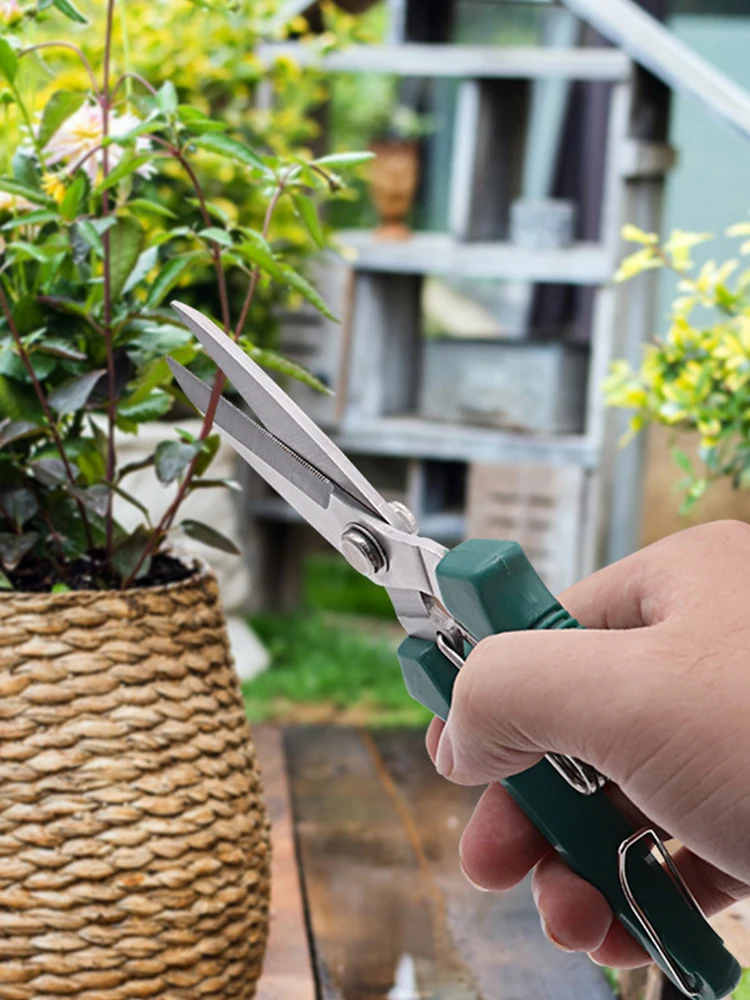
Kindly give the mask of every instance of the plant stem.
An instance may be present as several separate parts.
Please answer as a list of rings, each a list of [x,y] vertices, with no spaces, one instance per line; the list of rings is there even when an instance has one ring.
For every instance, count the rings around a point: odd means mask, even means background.
[[[62,565],[65,566],[65,553],[61,537],[54,525],[49,514],[43,503],[36,485],[31,480],[27,480],[27,485],[36,498],[43,519],[58,549]]]
[[[120,75],[112,89],[111,98],[113,99],[120,86],[130,80],[135,81],[142,85],[153,96],[157,95],[156,89],[144,78],[138,73],[130,71],[126,71]],[[128,89],[125,95],[129,98],[130,94]]]
[[[102,235],[104,251],[103,270],[104,329],[108,382],[108,418],[106,478],[108,482],[114,481],[116,464],[115,442],[116,398],[116,381],[113,339],[111,323],[112,307],[111,272],[111,248],[110,233],[107,229]],[[110,88],[110,72],[112,41],[112,28],[115,0],[107,0],[106,29],[103,68],[103,79],[100,101],[102,117],[102,133],[105,140],[109,134]],[[110,561],[112,556],[114,531],[113,502],[114,495],[111,489],[107,495],[106,526],[106,561]],[[109,172],[109,150],[106,145],[102,151],[102,172],[105,180]],[[109,191],[105,189],[102,194],[102,214],[105,219],[110,215]]]
[[[70,485],[75,488],[77,484],[49,405],[19,333],[4,291],[0,286],[0,306],[6,318],[15,344],[22,362],[26,369],[33,387],[48,423],[50,432],[63,464]],[[94,546],[90,523],[84,505],[80,499],[76,498],[76,502],[82,518],[90,551],[93,555]]]
[[[45,48],[58,47],[66,48],[73,51],[76,54],[83,65],[90,79],[94,93],[98,97],[100,93],[98,84],[94,73],[90,63],[83,52],[79,47],[72,43],[64,41],[50,41],[46,42],[38,43],[27,48],[18,53],[19,58]]]
[[[135,580],[142,565],[171,527],[175,517],[187,493],[193,477],[199,454],[192,459],[180,484],[174,499],[160,520],[130,576],[123,583],[123,588],[127,587]],[[205,441],[210,433],[226,379],[222,372],[218,372],[204,417],[199,440]],[[232,337],[236,342],[240,338],[255,294],[261,269],[256,268],[252,274],[237,326]],[[279,200],[284,191],[284,180],[280,179],[278,186],[268,205],[264,220],[262,234],[265,240],[268,235],[275,210]],[[208,215],[198,181],[195,179],[194,184],[203,214]],[[220,252],[216,260],[216,266],[221,272],[220,290],[225,283],[225,277],[220,265]],[[229,335],[228,305],[225,321],[225,330]],[[189,175],[195,176],[190,168]]]

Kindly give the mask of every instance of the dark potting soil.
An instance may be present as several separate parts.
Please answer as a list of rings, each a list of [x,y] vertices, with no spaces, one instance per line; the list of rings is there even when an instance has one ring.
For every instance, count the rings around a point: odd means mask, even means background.
[[[6,573],[16,592],[50,593],[55,585],[63,584],[72,591],[120,589],[120,581],[106,567],[102,559],[81,559],[65,568],[64,574],[59,573],[56,568],[47,561],[35,560],[27,557],[17,569]],[[151,566],[148,573],[141,577],[132,585],[136,588],[154,587],[181,581],[189,577],[195,570],[166,553],[157,553],[152,559]]]

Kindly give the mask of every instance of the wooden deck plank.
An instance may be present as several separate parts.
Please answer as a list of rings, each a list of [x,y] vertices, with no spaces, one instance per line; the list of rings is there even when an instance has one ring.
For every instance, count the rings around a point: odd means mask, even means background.
[[[263,972],[256,995],[256,1000],[316,1000],[316,987],[309,946],[296,854],[294,828],[281,732],[273,727],[258,726],[253,728],[253,736],[262,771],[265,795],[272,825],[272,890],[270,938]]]
[[[455,948],[419,846],[405,826],[397,797],[385,786],[374,759],[356,731],[340,729],[289,729],[285,740],[301,860],[322,1000],[438,1000],[480,1000],[482,995]]]
[[[406,731],[372,735],[372,747],[392,780],[415,829],[439,896],[443,900],[450,932],[461,957],[477,981],[483,1000],[507,1000],[513,998],[548,1000],[612,1000],[612,993],[600,969],[584,955],[566,954],[552,947],[543,934],[528,880],[511,891],[500,894],[481,893],[472,887],[461,873],[458,861],[458,842],[478,796],[478,790],[462,788],[440,779],[424,751],[422,734]]]

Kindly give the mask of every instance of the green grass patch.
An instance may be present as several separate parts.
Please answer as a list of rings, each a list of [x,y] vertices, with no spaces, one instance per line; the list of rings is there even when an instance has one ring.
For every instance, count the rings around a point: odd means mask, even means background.
[[[381,638],[373,638],[361,631],[326,622],[318,612],[290,615],[257,615],[250,620],[252,626],[271,654],[272,664],[269,670],[243,686],[250,721],[319,721],[384,726],[424,726],[431,717],[429,712],[410,698],[404,685],[394,643]]]
[[[333,612],[372,616],[381,619],[395,620],[393,606],[384,588],[372,582],[349,566],[340,556],[321,554],[307,557],[303,570],[303,591],[305,606],[309,608]]]
[[[750,970],[746,970],[743,975],[742,980],[732,995],[733,1000],[750,1000]]]

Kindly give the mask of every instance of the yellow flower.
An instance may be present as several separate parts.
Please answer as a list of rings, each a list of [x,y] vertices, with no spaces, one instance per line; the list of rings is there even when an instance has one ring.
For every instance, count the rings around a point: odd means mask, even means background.
[[[47,173],[41,178],[41,185],[44,192],[58,204],[62,202],[66,193],[66,187],[59,174]]]

